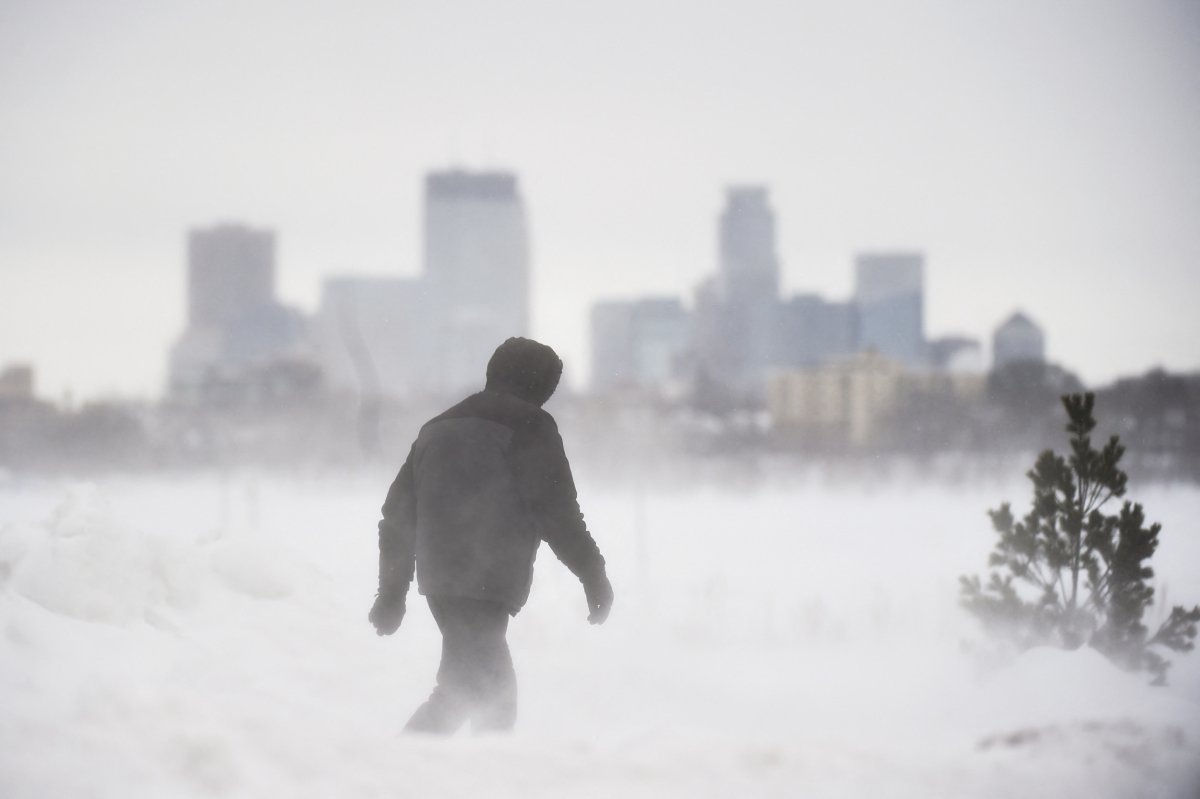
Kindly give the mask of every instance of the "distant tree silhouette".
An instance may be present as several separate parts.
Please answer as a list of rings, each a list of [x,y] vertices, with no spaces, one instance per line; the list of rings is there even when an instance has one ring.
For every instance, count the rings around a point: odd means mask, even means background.
[[[1065,394],[1074,394],[1082,391],[1083,387],[1077,376],[1059,366],[1040,361],[1026,360],[1007,363],[989,373],[987,391],[991,400],[1013,414],[1025,416],[1031,413],[1040,414],[1053,412],[1057,399]]]
[[[1141,468],[1160,475],[1178,476],[1189,475],[1194,479],[1200,478],[1200,374],[1171,374],[1159,368],[1140,376],[1125,378],[1098,392],[1098,398],[1116,423],[1112,426],[1121,436],[1136,464]]]
[[[727,385],[714,376],[707,368],[702,366],[696,370],[691,395],[691,406],[698,411],[722,419],[738,411],[742,404],[734,391]]]
[[[999,538],[989,559],[992,570],[985,585],[978,576],[960,577],[963,606],[982,621],[988,632],[1010,639],[1022,648],[1051,642],[1071,649],[1088,643],[1124,668],[1149,670],[1158,684],[1164,683],[1169,663],[1157,648],[1183,652],[1192,650],[1200,616],[1200,605],[1189,610],[1177,605],[1153,636],[1141,621],[1154,596],[1149,562],[1157,547],[1160,524],[1146,525],[1142,505],[1125,501],[1115,515],[1102,512],[1107,502],[1125,495],[1127,476],[1119,465],[1125,449],[1115,435],[1100,449],[1093,447],[1090,435],[1096,426],[1093,393],[1063,396],[1071,453],[1067,458],[1048,450],[1042,452],[1028,476],[1033,485],[1032,507],[1022,520],[1016,520],[1008,503],[988,513]]]

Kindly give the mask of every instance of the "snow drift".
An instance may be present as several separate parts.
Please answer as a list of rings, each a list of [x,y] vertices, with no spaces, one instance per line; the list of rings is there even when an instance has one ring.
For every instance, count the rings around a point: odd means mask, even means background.
[[[954,491],[902,485],[870,492],[808,483],[753,492],[662,492],[639,498],[619,491],[583,498],[584,510],[610,562],[618,601],[606,627],[588,627],[581,589],[543,547],[530,605],[514,622],[510,636],[521,687],[521,717],[515,736],[434,740],[400,736],[403,721],[433,683],[439,640],[422,601],[411,595],[406,623],[392,639],[378,639],[365,621],[374,587],[374,521],[388,478],[291,483],[244,475],[183,482],[112,480],[100,485],[0,487],[0,794],[6,797],[517,796],[1195,796],[1200,782],[1200,671],[1196,656],[1179,658],[1165,690],[1118,670],[1092,650],[1035,650],[1000,662],[982,657],[975,628],[956,607],[958,574],[980,568],[991,540],[983,511],[1006,493],[994,485]],[[1156,567],[1173,602],[1200,599],[1200,543],[1186,525],[1200,513],[1200,491],[1139,492],[1165,529]]]

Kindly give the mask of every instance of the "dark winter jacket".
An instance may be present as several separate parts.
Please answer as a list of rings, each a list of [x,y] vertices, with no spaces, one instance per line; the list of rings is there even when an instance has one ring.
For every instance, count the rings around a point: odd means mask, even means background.
[[[586,586],[604,577],[604,561],[583,520],[563,444],[552,416],[536,404],[522,399],[489,378],[489,389],[467,398],[423,426],[383,505],[379,530],[381,594],[404,595],[415,572],[421,595],[464,597],[502,602],[515,614],[529,597],[534,557],[543,539],[558,557]]]

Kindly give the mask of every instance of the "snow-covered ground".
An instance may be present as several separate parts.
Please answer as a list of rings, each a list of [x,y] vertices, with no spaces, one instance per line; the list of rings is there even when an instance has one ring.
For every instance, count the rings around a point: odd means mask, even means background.
[[[1020,509],[1028,497],[1025,484],[930,487],[911,480],[872,489],[811,481],[752,490],[678,489],[642,492],[582,486],[584,511],[608,559],[618,599],[608,625],[589,627],[579,586],[543,547],[530,603],[510,629],[520,683],[521,717],[515,735],[441,740],[400,735],[403,723],[431,686],[440,646],[428,609],[414,594],[401,632],[379,639],[365,620],[376,581],[375,520],[389,476],[283,479],[243,474],[173,482],[115,478],[91,484],[0,484],[0,797],[667,797],[1196,797],[1200,792],[1200,655],[1177,656],[1167,689],[1115,669],[1093,651],[1036,650],[1000,663],[980,655],[976,629],[957,607],[957,575],[982,570],[993,538],[984,511],[1008,498]],[[1173,603],[1200,603],[1200,489],[1156,488],[1134,493],[1164,529],[1156,564],[1159,593]]]

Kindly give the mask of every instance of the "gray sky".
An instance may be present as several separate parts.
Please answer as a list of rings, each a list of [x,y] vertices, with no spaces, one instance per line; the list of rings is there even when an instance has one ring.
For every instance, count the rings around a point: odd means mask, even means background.
[[[787,288],[848,296],[854,251],[882,247],[921,248],[927,253],[927,332],[985,335],[1012,309],[1022,307],[1047,328],[1049,354],[1094,383],[1161,364],[1178,370],[1200,368],[1200,324],[1195,308],[1200,277],[1200,3],[1195,0],[910,2],[560,2],[77,2],[0,0],[0,362],[32,360],[44,394],[157,396],[169,344],[182,327],[185,229],[235,219],[278,231],[281,298],[312,309],[322,276],[341,273],[414,274],[418,266],[420,178],[430,167],[509,167],[519,173],[530,214],[535,268],[534,333],[562,351],[576,379],[585,376],[587,307],[597,297],[690,292],[715,266],[715,224],[725,184],[752,180],[770,185]]]

